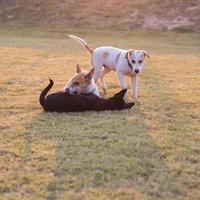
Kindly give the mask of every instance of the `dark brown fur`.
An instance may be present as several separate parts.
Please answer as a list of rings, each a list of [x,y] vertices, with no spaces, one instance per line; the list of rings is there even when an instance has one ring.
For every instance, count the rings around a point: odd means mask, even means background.
[[[45,111],[54,112],[78,112],[94,110],[98,111],[107,110],[119,110],[131,108],[134,104],[135,103],[126,103],[123,99],[127,89],[122,90],[118,93],[116,94],[112,97],[107,99],[101,98],[93,94],[86,94],[82,95],[76,94],[72,94],[65,92],[58,92],[48,95],[47,94],[52,87],[54,83],[50,78],[50,82],[48,86],[42,91],[39,99],[40,103],[44,109]]]

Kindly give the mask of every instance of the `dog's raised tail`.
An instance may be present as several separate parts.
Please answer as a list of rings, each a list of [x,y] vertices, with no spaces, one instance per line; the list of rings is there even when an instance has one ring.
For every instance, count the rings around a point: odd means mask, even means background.
[[[49,83],[50,82],[46,88],[41,92],[39,99],[39,101],[42,107],[46,106],[45,105],[45,98],[47,94],[52,87],[54,83],[53,80],[49,79]]]
[[[78,42],[91,54],[92,54],[93,50],[91,47],[89,47],[87,43],[85,43],[87,42],[82,39],[74,35],[68,35],[68,36]]]

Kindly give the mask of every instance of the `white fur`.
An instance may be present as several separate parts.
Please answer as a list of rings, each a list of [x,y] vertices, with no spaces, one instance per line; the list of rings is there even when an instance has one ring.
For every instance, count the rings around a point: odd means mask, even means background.
[[[98,88],[93,78],[90,82],[90,83],[87,88],[87,91],[84,93],[92,93],[98,96],[100,96]]]
[[[142,71],[144,59],[147,54],[148,58],[149,56],[146,51],[142,50],[126,50],[113,47],[99,47],[93,50],[91,49],[83,39],[76,37],[78,36],[69,35],[71,38],[79,42],[83,46],[86,48],[91,55],[91,63],[95,70],[94,76],[94,80],[96,83],[99,78],[100,78],[103,91],[106,93],[106,85],[103,79],[104,75],[108,73],[110,71],[116,71],[120,86],[123,89],[127,88],[126,84],[124,80],[124,75],[126,75],[130,76],[131,80],[132,90],[133,97],[137,98],[138,96],[138,88],[137,77],[138,73],[136,73],[137,69],[140,73]],[[127,59],[128,58],[130,62],[132,67],[132,69],[128,64]],[[104,70],[102,71],[102,66],[105,66]],[[116,59],[119,54],[120,54],[119,58],[117,59]],[[103,55],[106,53],[106,56]],[[127,57],[127,53],[128,53],[128,57]],[[134,59],[134,63],[132,62]],[[88,50],[89,48],[91,51]]]

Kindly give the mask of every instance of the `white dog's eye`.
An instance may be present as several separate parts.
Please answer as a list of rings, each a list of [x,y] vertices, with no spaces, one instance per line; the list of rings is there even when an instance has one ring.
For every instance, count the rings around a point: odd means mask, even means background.
[[[132,60],[133,65],[135,62],[135,60]]]
[[[143,61],[144,60],[140,60],[139,63],[142,63]]]

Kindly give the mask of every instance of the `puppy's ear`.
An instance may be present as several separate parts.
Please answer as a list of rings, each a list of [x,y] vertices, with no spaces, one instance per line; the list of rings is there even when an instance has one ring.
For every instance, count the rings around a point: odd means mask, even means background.
[[[81,69],[79,64],[77,64],[76,67],[76,71],[77,73],[81,73]]]
[[[147,56],[147,58],[150,58],[150,56],[147,51],[143,50],[144,56]]]
[[[128,103],[126,104],[126,108],[130,109],[131,108],[136,104],[133,102],[132,103]]]
[[[114,95],[112,98],[114,100],[123,100],[124,97],[127,91],[127,89],[124,89]]]
[[[93,76],[95,71],[94,68],[92,68],[89,73],[85,76],[85,79],[89,81],[91,80]]]

